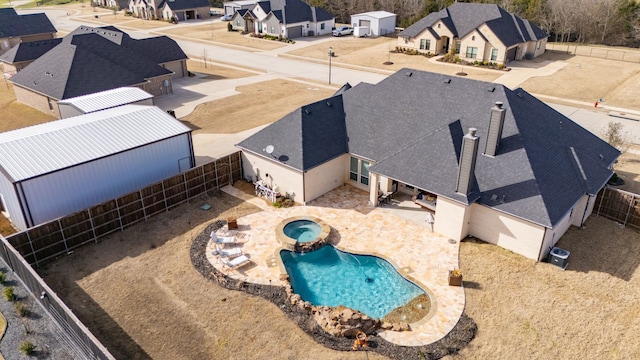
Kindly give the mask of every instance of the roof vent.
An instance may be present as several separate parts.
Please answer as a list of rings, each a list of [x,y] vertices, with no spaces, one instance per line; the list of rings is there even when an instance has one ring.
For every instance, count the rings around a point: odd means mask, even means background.
[[[446,84],[449,84],[451,81],[451,79],[448,79],[444,80],[445,85]]]
[[[490,87],[486,89],[488,90],[486,91],[490,92],[494,92],[495,91],[495,87]]]
[[[310,112],[309,109],[305,108],[304,111],[307,115],[311,113]]]
[[[603,154],[599,154],[599,156],[600,160],[604,160],[604,158]]]
[[[328,102],[326,103],[328,107],[332,107],[332,105],[330,101],[326,101]]]
[[[404,74],[408,77],[411,77],[413,73],[410,71],[409,71]]]
[[[522,96],[524,95],[520,92],[517,92],[516,95],[520,98],[524,97]]]

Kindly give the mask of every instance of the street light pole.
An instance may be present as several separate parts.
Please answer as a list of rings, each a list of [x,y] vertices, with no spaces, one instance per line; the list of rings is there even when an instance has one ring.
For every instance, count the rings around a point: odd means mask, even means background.
[[[334,55],[332,47],[329,47],[328,53],[329,59],[329,79],[328,83],[330,86],[331,82],[331,63],[333,55]]]

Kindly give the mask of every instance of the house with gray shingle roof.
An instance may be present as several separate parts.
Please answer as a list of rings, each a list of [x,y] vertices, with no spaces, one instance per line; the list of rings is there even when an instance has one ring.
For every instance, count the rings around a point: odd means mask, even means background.
[[[4,73],[6,74],[13,75],[50,50],[54,47],[61,43],[62,39],[60,37],[55,39],[27,42],[21,42],[0,56],[0,63],[2,63]]]
[[[168,20],[174,18],[180,21],[192,20],[209,18],[210,5],[208,0],[166,0],[160,5],[159,9],[162,19]]]
[[[188,76],[186,62],[188,58],[174,40],[164,36],[135,40],[125,33],[111,26],[97,28],[81,26],[68,35],[57,45],[45,53],[11,78],[17,100],[32,107],[60,118],[58,101],[111,89],[128,86],[138,87],[155,96],[160,96],[172,93],[172,78]]]
[[[440,11],[432,13],[421,19],[398,34],[398,46],[402,48],[411,48],[424,53],[443,54],[451,52],[458,55],[460,59],[471,62],[477,61],[504,64],[514,60],[531,59],[537,57],[545,52],[548,34],[532,23],[513,14],[494,4],[467,3],[455,2],[454,4]]]
[[[256,1],[252,7],[246,9],[246,4],[241,8],[237,8],[231,20],[231,24],[235,30],[258,34],[265,34],[290,38],[295,38],[330,34],[335,24],[334,16],[322,8],[309,5],[300,0],[269,0],[265,1]],[[225,12],[228,7],[233,9],[237,2],[225,3]]]
[[[616,149],[520,88],[513,91],[498,84],[408,69],[403,69],[375,85],[361,83],[330,98],[304,106],[237,144],[242,151],[244,174],[254,180],[263,180],[297,202],[306,203],[339,186],[350,184],[368,192],[372,206],[377,205],[379,192],[395,192],[412,197],[435,216],[434,231],[457,241],[470,235],[540,261],[571,225],[582,226],[592,211],[596,195],[612,175],[611,166],[620,154]]]
[[[47,16],[43,13],[22,15],[18,15],[13,8],[0,8],[0,55],[6,52],[16,45],[22,42],[28,42],[53,39],[57,31]]]

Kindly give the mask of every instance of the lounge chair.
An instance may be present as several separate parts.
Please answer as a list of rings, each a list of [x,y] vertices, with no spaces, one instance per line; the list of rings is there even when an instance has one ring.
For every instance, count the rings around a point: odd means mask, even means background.
[[[249,263],[250,263],[250,259],[245,255],[239,255],[241,256],[235,258],[231,260],[227,260],[226,258],[221,258],[222,261],[224,265],[231,269],[237,269]]]
[[[223,248],[216,244],[216,249],[215,253],[221,256],[222,257],[226,257],[230,258],[240,256],[242,255],[242,248],[238,247],[230,248]]]
[[[219,237],[214,233],[216,232],[212,232],[210,235],[211,238],[215,243],[222,244],[236,243],[238,242],[235,237],[236,236],[225,236]]]

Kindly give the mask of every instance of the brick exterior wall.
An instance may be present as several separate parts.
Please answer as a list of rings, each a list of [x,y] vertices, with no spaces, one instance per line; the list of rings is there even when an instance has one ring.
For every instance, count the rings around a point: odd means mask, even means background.
[[[142,89],[151,94],[155,96],[160,96],[169,94],[173,93],[171,82],[171,74],[165,75],[149,79],[150,80],[142,85]],[[164,80],[169,80],[169,87],[165,88],[163,85]]]
[[[54,116],[59,119],[61,118],[57,102],[57,100],[53,99],[41,94],[32,91],[15,84],[13,84],[14,92],[18,101],[24,104],[34,108],[43,112]],[[53,109],[50,108],[50,104],[51,106]]]

